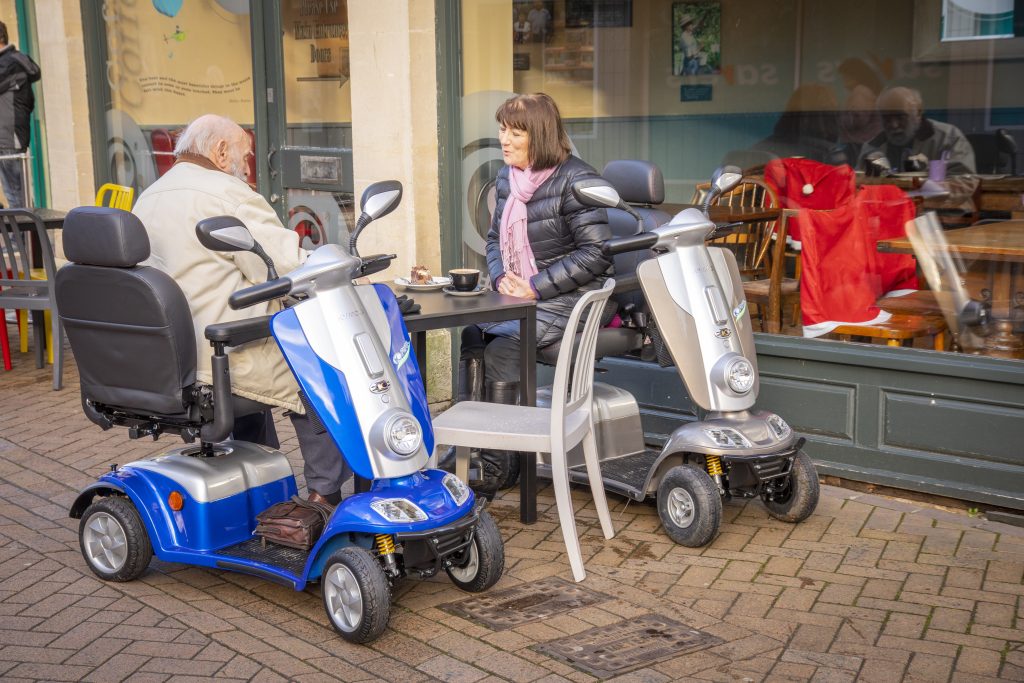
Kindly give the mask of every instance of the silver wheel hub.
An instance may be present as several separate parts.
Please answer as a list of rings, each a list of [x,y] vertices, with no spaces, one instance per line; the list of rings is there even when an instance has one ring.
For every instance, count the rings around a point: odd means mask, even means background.
[[[668,495],[666,503],[666,509],[669,517],[676,526],[682,528],[686,528],[692,524],[695,518],[696,513],[694,500],[691,495],[685,488],[672,488]]]
[[[106,573],[115,573],[123,567],[127,559],[128,553],[128,544],[126,532],[118,520],[107,512],[97,512],[90,519],[83,533],[82,538],[83,547],[91,564]]]
[[[452,577],[463,583],[469,583],[475,578],[479,572],[479,551],[478,553],[476,538],[474,537],[473,543],[469,546],[466,563],[462,567],[453,566],[449,568],[449,572]]]
[[[342,564],[335,564],[328,571],[325,577],[324,588],[328,614],[331,619],[338,628],[345,632],[352,632],[358,627],[363,615],[363,602],[360,589],[356,577],[348,567]]]

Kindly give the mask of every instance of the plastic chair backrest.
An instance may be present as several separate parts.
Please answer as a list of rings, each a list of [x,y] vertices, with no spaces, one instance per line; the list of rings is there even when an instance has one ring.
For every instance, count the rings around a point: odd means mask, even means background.
[[[56,270],[53,250],[46,230],[40,218],[26,209],[0,209],[0,285],[5,286],[15,285],[37,289],[48,288],[52,300],[52,283]],[[33,276],[32,255],[37,263],[41,262],[47,284],[43,284],[41,279]],[[38,254],[30,254],[30,246],[33,242],[30,235],[34,231],[39,250]],[[20,222],[25,228],[19,226],[18,216],[24,218]],[[37,284],[30,284],[34,279]]]
[[[574,307],[565,330],[572,331],[577,329],[582,318],[586,316],[583,331],[578,335],[567,333],[559,351],[552,388],[551,409],[551,438],[565,434],[566,417],[582,407],[589,410],[592,397],[596,344],[602,311],[614,288],[615,280],[609,277],[601,289],[588,292],[581,297]],[[570,369],[572,374],[570,383]]]
[[[101,186],[98,191],[96,196],[95,205],[103,207],[113,208],[130,211],[132,206],[134,195],[134,188],[129,186],[124,186],[111,183],[106,183]]]

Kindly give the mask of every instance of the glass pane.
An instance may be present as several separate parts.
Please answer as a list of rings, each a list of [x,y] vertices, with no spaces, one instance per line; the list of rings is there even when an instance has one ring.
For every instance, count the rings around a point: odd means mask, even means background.
[[[1002,0],[824,3],[789,0],[466,0],[462,1],[463,249],[465,260],[480,266],[493,203],[492,182],[502,165],[493,112],[512,93],[547,92],[558,103],[576,153],[599,171],[611,160],[638,159],[654,162],[664,174],[665,197],[659,208],[670,215],[703,196],[703,184],[722,163],[739,165],[751,184],[720,202],[719,215],[736,217],[738,204],[767,203],[771,218],[746,218],[739,237],[716,244],[734,252],[740,262],[755,329],[830,339],[1024,357],[1024,221],[987,229],[976,222],[1024,219],[1024,179],[1018,176],[1019,144],[1024,143],[1024,92],[1016,85],[1024,75],[1024,37],[1013,37],[1013,3]],[[993,240],[999,248],[946,244],[960,255],[957,276],[971,299],[991,305],[996,336],[980,337],[965,328],[926,279],[905,231],[907,220],[934,210],[946,235],[965,227],[976,240]],[[784,246],[777,250],[781,208],[793,209]],[[981,338],[976,348],[959,342]]]
[[[107,80],[112,108],[106,112],[107,162],[113,182],[135,187],[136,195],[172,166],[175,135],[192,119],[204,113],[218,113],[230,117],[251,132],[253,127],[252,63],[249,6],[248,0],[192,0],[186,3],[157,2],[149,3],[104,3],[104,21],[107,43]],[[254,168],[250,168],[250,182],[255,182]]]
[[[353,207],[351,111],[351,92],[349,60],[347,6],[345,1],[309,2],[301,0],[285,0],[281,5],[283,37],[286,139],[280,162],[287,196],[288,215],[287,226],[301,233],[308,248],[328,242],[347,241],[349,225],[353,223]]]

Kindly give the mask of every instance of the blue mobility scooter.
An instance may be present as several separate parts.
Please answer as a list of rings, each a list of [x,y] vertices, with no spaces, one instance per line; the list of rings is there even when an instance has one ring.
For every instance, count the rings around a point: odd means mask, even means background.
[[[383,285],[353,285],[353,278],[386,269],[395,255],[359,256],[355,242],[363,227],[394,209],[401,197],[401,184],[390,181],[371,185],[361,199],[362,212],[347,251],[331,243],[318,248],[298,269],[278,278],[269,259],[238,219],[218,216],[201,222],[195,231],[205,247],[223,251],[251,251],[268,263],[269,281],[231,294],[230,306],[237,309],[288,295],[300,301],[272,316],[210,325],[204,332],[213,347],[213,386],[196,383],[194,326],[182,291],[166,273],[136,264],[150,256],[147,234],[135,215],[113,209],[83,206],[68,213],[63,241],[70,263],[58,272],[56,284],[58,308],[80,369],[83,407],[88,418],[105,429],[126,425],[130,438],[177,434],[188,444],[155,457],[112,467],[77,496],[69,515],[80,520],[80,549],[91,570],[106,581],[129,581],[142,574],[154,553],[161,560],[248,573],[303,590],[310,582],[320,581],[324,607],[333,626],[347,641],[363,643],[378,637],[388,625],[392,584],[404,576],[430,577],[443,568],[459,588],[474,592],[486,590],[500,578],[505,560],[500,532],[467,485],[452,474],[425,468],[434,443],[424,386],[396,297]],[[273,335],[297,380],[311,418],[328,431],[355,474],[371,481],[369,491],[346,497],[331,514],[318,541],[307,552],[254,537],[257,514],[296,495],[296,483],[284,454],[264,446],[228,439],[235,417],[265,408],[230,393],[228,348]]]

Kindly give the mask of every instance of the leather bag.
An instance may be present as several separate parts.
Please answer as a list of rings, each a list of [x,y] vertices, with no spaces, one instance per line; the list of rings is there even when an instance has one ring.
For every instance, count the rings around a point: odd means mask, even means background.
[[[264,541],[308,551],[318,540],[334,508],[328,505],[308,501],[294,495],[291,500],[282,502],[270,507],[256,516],[258,523],[253,533]]]

